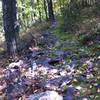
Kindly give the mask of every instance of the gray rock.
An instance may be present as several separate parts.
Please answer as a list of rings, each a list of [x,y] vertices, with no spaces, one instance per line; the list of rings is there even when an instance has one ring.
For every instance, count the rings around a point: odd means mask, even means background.
[[[73,96],[72,95],[69,95],[65,96],[63,100],[73,100]]]
[[[24,62],[21,60],[17,61],[19,62],[13,62],[9,64],[8,68],[12,68],[16,66],[19,67],[23,66]]]
[[[65,76],[62,76],[60,77],[48,80],[44,85],[45,88],[51,90],[55,90],[53,91],[58,90],[56,91],[62,90],[62,84],[64,83],[68,83],[71,79],[69,77]]]
[[[73,94],[78,91],[75,87],[69,87],[68,86],[67,91],[64,97],[64,100],[75,100],[73,98]]]
[[[53,53],[56,54],[54,55],[60,56],[64,55],[64,52],[60,51],[57,51]]]
[[[57,92],[53,91],[45,91],[47,92],[43,92],[38,94],[34,94],[29,96],[28,100],[63,100],[63,97],[58,94]]]
[[[32,64],[32,69],[34,72],[37,68],[38,67],[35,61],[33,61]]]

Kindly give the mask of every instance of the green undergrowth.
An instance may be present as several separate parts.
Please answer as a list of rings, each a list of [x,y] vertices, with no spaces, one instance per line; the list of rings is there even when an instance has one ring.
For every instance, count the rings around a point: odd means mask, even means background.
[[[65,32],[62,31],[58,25],[54,30],[54,34],[56,35],[59,40],[59,41],[55,47],[56,50],[67,51],[68,50],[76,52],[80,52],[91,55],[95,55],[95,54],[99,55],[100,46],[99,43],[94,44],[90,45],[86,45],[82,44],[82,43],[84,39],[85,35],[82,35],[78,36],[77,34]]]

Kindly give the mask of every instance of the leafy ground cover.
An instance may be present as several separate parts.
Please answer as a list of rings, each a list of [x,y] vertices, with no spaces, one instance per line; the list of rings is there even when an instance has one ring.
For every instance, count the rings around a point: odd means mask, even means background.
[[[92,45],[88,46],[84,46],[79,42],[79,38],[83,38],[77,35],[69,33],[62,33],[56,25],[56,23],[55,23],[48,29],[44,32],[43,32],[41,37],[38,38],[39,41],[35,47],[31,46],[28,47],[30,48],[25,49],[23,54],[19,57],[16,58],[16,62],[11,59],[5,59],[0,60],[0,65],[3,67],[0,67],[0,99],[2,100],[6,99],[7,100],[18,100],[22,99],[23,100],[100,100],[100,67],[100,57],[98,49],[94,51],[95,46]]]

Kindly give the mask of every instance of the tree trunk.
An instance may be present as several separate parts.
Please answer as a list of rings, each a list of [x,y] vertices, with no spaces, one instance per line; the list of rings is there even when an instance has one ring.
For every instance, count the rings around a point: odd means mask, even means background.
[[[30,4],[32,8],[32,10],[34,9],[34,5],[33,7],[34,3],[34,1],[32,0],[31,1],[30,3],[32,4]],[[33,11],[31,13],[31,20],[33,23],[34,18],[33,13]]]
[[[2,0],[3,15],[3,22],[5,34],[5,38],[7,46],[7,51],[10,56],[14,57],[16,55],[17,51],[17,37],[18,33],[19,29],[18,31],[17,19],[16,12],[17,14],[16,9],[16,0]]]
[[[48,11],[49,19],[50,21],[54,21],[55,20],[54,15],[53,9],[52,0],[47,0],[48,6]]]
[[[48,21],[48,16],[47,9],[46,0],[43,0],[44,5],[44,9],[45,13],[46,21]]]
[[[60,10],[60,16],[62,12],[62,4],[61,0],[59,0],[59,4]]]
[[[40,23],[42,20],[41,10],[40,5],[40,1],[38,0],[37,1],[38,6],[39,18]]]

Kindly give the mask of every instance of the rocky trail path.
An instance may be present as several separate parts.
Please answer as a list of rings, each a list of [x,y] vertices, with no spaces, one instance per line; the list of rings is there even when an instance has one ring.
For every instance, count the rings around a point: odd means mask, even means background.
[[[100,77],[100,73],[99,69],[100,63],[100,57],[92,57],[88,55],[84,54],[82,54],[78,55],[78,52],[68,51],[70,50],[65,51],[61,51],[57,50],[53,51],[52,49],[56,44],[59,40],[54,36],[53,31],[52,31],[56,24],[53,24],[50,28],[43,33],[39,40],[39,46],[43,46],[43,48],[42,49],[38,47],[30,47],[28,52],[23,59],[19,59],[18,61],[9,63],[8,66],[4,66],[7,68],[0,68],[0,100],[99,100],[100,98],[100,94],[99,96],[100,90],[100,82],[99,84]],[[79,57],[79,59],[76,59],[77,54]],[[69,62],[67,58],[71,59]]]

